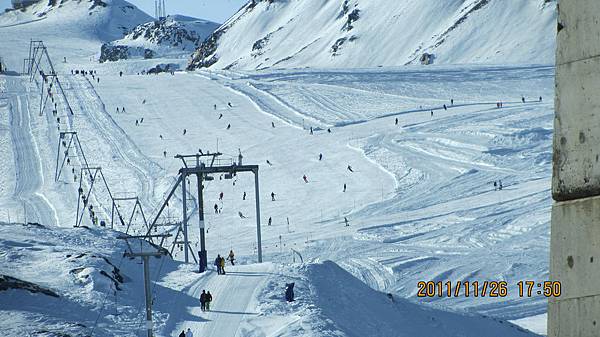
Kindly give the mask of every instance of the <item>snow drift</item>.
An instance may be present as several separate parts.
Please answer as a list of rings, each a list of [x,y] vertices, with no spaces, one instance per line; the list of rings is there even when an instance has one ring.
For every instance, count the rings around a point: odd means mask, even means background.
[[[441,1],[419,0],[341,0],[335,1],[313,0],[252,0],[207,39],[193,55],[189,69],[204,67],[250,69],[306,67],[361,67],[394,66],[420,62],[424,54],[430,54],[434,63],[552,63],[554,58],[555,22],[555,0],[461,0]]]

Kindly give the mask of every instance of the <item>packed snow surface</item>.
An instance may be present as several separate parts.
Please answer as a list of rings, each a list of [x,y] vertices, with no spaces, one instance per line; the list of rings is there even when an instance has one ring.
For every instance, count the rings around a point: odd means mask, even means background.
[[[512,320],[542,334],[547,301],[541,296],[519,297],[516,284],[520,280],[542,281],[548,279],[548,258],[554,67],[541,65],[462,65],[332,69],[297,69],[258,71],[208,70],[144,76],[137,73],[170,59],[118,61],[99,65],[94,60],[104,39],[91,27],[78,29],[67,22],[45,19],[0,27],[1,56],[12,70],[20,70],[31,38],[43,39],[74,113],[69,114],[63,97],[52,87],[58,114],[53,117],[50,99],[40,116],[40,77],[0,75],[0,153],[5,160],[0,163],[0,219],[5,222],[38,222],[45,226],[1,225],[0,273],[20,280],[23,287],[54,291],[60,298],[20,289],[1,291],[3,329],[16,336],[49,327],[65,333],[88,333],[99,316],[98,336],[143,334],[143,301],[139,260],[125,260],[120,268],[126,276],[116,299],[111,288],[115,283],[99,271],[114,271],[102,256],[118,267],[125,246],[111,230],[94,227],[86,210],[80,221],[92,229],[74,228],[80,182],[73,179],[86,159],[91,166],[100,166],[114,196],[138,196],[147,218],[152,220],[182,165],[173,155],[222,151],[222,162],[236,161],[241,151],[245,164],[259,164],[262,235],[265,264],[256,264],[256,219],[253,175],[238,173],[232,180],[218,175],[204,185],[204,206],[209,261],[234,249],[238,263],[227,276],[194,273],[196,266],[180,264],[184,253],[174,244],[174,262],[166,258],[152,262],[153,281],[157,290],[155,325],[160,336],[173,335],[190,326],[200,336],[236,335],[349,336],[364,330],[355,323],[368,310],[368,323],[392,329],[401,328],[384,318],[395,313],[413,324],[398,332],[409,335],[417,330],[469,336],[493,330],[504,336],[527,335],[505,321]],[[426,281],[507,281],[508,297],[417,297],[417,282]],[[72,151],[57,183],[54,179],[60,131],[76,130],[82,147]],[[98,182],[89,198],[96,215],[110,226],[111,203],[104,185]],[[159,219],[162,233],[180,222],[182,196],[180,190]],[[188,194],[192,249],[198,250],[198,201]],[[364,307],[346,315],[332,310],[353,299],[352,292],[369,298]],[[211,290],[217,299],[212,313],[199,312],[197,298],[202,289]],[[297,281],[298,300],[289,306],[282,302],[284,283]],[[146,233],[140,212],[133,214],[129,234]],[[134,205],[123,202],[118,207],[128,221]],[[95,77],[70,74],[73,69],[97,70]],[[284,266],[301,256],[307,266]],[[85,193],[91,188],[89,177],[83,177]],[[196,179],[190,179],[188,191],[196,191]],[[52,309],[57,303],[67,308],[63,313]],[[380,292],[394,294],[396,305]],[[49,73],[46,60],[39,67]],[[503,190],[493,188],[501,179]],[[117,221],[114,229],[126,231]],[[85,259],[72,257],[85,252]],[[165,242],[171,248],[173,237]]]

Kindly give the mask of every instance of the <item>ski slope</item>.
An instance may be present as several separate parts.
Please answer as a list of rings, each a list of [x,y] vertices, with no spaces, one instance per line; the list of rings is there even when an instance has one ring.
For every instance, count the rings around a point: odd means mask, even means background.
[[[205,208],[209,261],[233,248],[240,263],[227,275],[195,274],[195,266],[170,262],[153,266],[158,297],[154,324],[160,335],[173,335],[190,326],[198,335],[353,336],[352,318],[330,313],[336,304],[322,302],[315,288],[332,286],[318,276],[332,274],[341,284],[378,298],[368,305],[375,313],[383,307],[380,290],[403,300],[398,313],[439,309],[461,314],[431,313],[470,328],[469,317],[475,314],[481,322],[516,320],[540,333],[546,332],[539,322],[545,320],[546,301],[543,297],[519,298],[515,282],[526,279],[542,281],[548,278],[551,140],[554,67],[534,65],[456,65],[421,67],[346,69],[294,69],[256,72],[207,70],[188,73],[137,75],[139,71],[164,60],[131,60],[99,65],[93,61],[102,41],[72,28],[60,36],[55,26],[45,26],[49,19],[0,28],[0,37],[12,50],[0,54],[16,70],[27,53],[27,42],[33,35],[45,40],[75,114],[71,116],[58,98],[58,124],[47,106],[43,116],[39,116],[39,88],[25,77],[0,75],[0,153],[10,159],[0,164],[0,220],[39,222],[60,233],[74,224],[78,193],[71,169],[81,169],[80,153],[54,183],[58,130],[76,130],[89,163],[101,167],[114,194],[139,196],[148,216],[153,216],[182,164],[173,155],[219,150],[225,160],[235,160],[240,151],[246,164],[260,164],[260,192],[264,263],[257,265],[253,176],[239,173],[233,181],[216,177],[205,185]],[[114,244],[114,233],[90,245],[103,231],[95,228],[79,242],[74,232],[47,267],[59,266],[64,276],[49,284],[32,263],[27,273],[13,273],[22,261],[19,254],[35,254],[37,263],[53,253],[52,248],[37,250],[44,240],[20,247],[30,234],[6,225],[3,251],[19,251],[3,255],[1,273],[32,279],[63,292],[72,284],[70,269],[58,264],[70,248],[120,258],[124,246]],[[507,298],[416,298],[417,281],[475,280],[506,281],[513,286]],[[101,315],[102,335],[125,335],[124,330],[142,333],[140,267],[132,261],[123,271],[132,279],[124,304],[113,304],[120,316]],[[94,301],[73,300],[86,313],[79,317],[89,329],[102,308],[102,294],[111,288],[85,288]],[[109,220],[111,207],[105,191],[100,188],[90,197],[101,220]],[[299,280],[298,302],[288,307],[281,300],[285,282]],[[40,326],[69,322],[69,318],[45,309],[35,313]],[[197,299],[202,288],[215,295],[214,312],[200,314]],[[192,247],[198,249],[197,200],[190,198]],[[160,220],[169,222],[181,217],[180,192]],[[12,294],[10,310],[0,312],[3,318],[19,316],[20,293]],[[291,247],[301,253],[308,267],[285,267],[294,259]],[[71,69],[95,69],[100,79],[71,74]],[[134,215],[131,234],[145,233],[140,215]],[[482,333],[477,329],[447,330],[466,335]],[[525,334],[508,324],[507,336]],[[503,180],[504,190],[494,191],[493,181]],[[25,320],[13,319],[8,327],[22,327]],[[331,259],[346,271],[320,263]],[[184,255],[176,247],[173,258],[180,261]],[[132,205],[122,205],[122,212],[129,214]],[[14,329],[12,335],[33,331]],[[502,109],[495,108],[498,101],[505,103]],[[92,226],[87,216],[82,224]]]

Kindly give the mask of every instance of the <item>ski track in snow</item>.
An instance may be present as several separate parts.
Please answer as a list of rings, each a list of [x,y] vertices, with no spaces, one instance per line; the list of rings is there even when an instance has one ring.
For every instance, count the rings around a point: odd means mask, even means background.
[[[59,223],[55,208],[39,192],[43,184],[40,159],[31,129],[30,124],[31,113],[27,98],[22,95],[14,95],[10,100],[10,126],[12,140],[15,165],[16,181],[14,196],[23,202],[26,209],[28,222],[36,222],[55,226]],[[23,92],[25,91],[20,79],[10,79],[11,84],[10,87]]]

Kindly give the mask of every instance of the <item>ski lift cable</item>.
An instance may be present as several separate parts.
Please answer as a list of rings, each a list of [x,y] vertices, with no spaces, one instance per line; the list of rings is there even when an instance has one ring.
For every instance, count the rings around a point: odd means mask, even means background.
[[[105,295],[101,305],[100,309],[93,325],[91,328],[90,332],[90,336],[93,336],[94,332],[96,328],[100,318],[105,308],[105,304],[107,299],[109,295],[109,291],[105,291]],[[125,255],[122,255],[117,268],[118,269],[120,270],[125,257]]]

